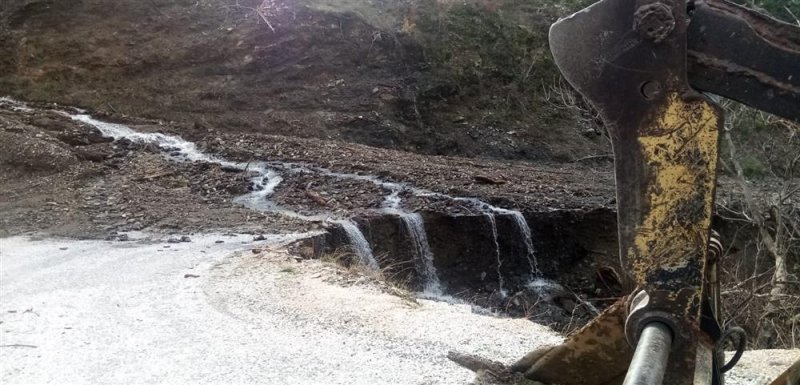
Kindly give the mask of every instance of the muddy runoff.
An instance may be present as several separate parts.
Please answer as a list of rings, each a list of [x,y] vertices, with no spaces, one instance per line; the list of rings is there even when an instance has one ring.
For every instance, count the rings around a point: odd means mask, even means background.
[[[332,258],[345,265],[358,265],[377,272],[395,284],[423,298],[473,304],[477,311],[525,317],[560,331],[569,331],[581,326],[620,295],[623,289],[616,265],[615,213],[608,209],[519,211],[496,206],[477,198],[454,196],[424,189],[401,181],[391,181],[375,175],[338,171],[304,162],[272,161],[268,159],[232,160],[217,154],[206,153],[195,144],[176,135],[138,131],[127,125],[99,120],[79,109],[59,109],[59,114],[92,127],[102,135],[127,148],[156,151],[169,161],[181,164],[213,165],[230,174],[232,182],[241,184],[241,193],[232,201],[253,211],[321,224],[325,232],[312,234],[294,244],[293,249],[306,258]],[[343,185],[353,192],[347,210],[333,209],[325,192],[313,187],[322,185]],[[6,103],[24,112],[27,105],[6,99]],[[287,190],[302,191],[301,195],[285,193]]]

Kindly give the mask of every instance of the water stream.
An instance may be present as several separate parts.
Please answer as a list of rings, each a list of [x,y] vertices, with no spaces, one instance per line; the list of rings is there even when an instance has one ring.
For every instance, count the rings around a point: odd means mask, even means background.
[[[400,213],[400,217],[404,224],[414,248],[415,265],[417,271],[423,282],[423,293],[429,296],[437,297],[443,294],[442,286],[436,271],[434,264],[434,256],[431,250],[424,227],[424,221],[421,215],[417,213]]]
[[[497,214],[504,215],[508,215],[512,217],[520,234],[520,237],[526,248],[526,256],[528,260],[531,271],[531,277],[535,277],[540,275],[535,250],[533,243],[531,230],[523,215],[520,211],[501,208],[482,201],[476,198],[460,197],[454,197],[449,195],[419,190],[413,190],[414,194],[418,196],[426,196],[443,198],[465,203],[484,215],[493,215]],[[492,224],[496,220],[492,218]],[[496,232],[496,223],[494,227]]]
[[[524,217],[521,212],[514,210],[509,210],[497,208],[497,211],[503,213],[510,215],[514,220],[520,232],[520,235],[526,248],[526,256],[531,269],[532,277],[540,276],[535,250],[533,243],[531,230]]]
[[[485,214],[485,216],[489,222],[494,243],[495,249],[495,253],[497,262],[496,269],[498,277],[499,292],[504,299],[507,295],[506,291],[504,288],[504,279],[501,272],[502,260],[501,256],[497,229],[495,216],[492,214]]]
[[[382,205],[382,212],[390,211],[399,215],[406,227],[409,238],[413,244],[418,273],[422,280],[425,294],[432,296],[441,296],[443,289],[433,264],[434,256],[429,245],[421,214],[404,212],[400,194],[405,191],[419,197],[432,196],[463,202],[474,208],[489,219],[494,244],[500,292],[505,295],[504,280],[501,274],[502,257],[500,253],[495,215],[500,214],[511,215],[514,219],[527,250],[527,256],[533,276],[539,274],[529,226],[520,212],[495,207],[476,198],[456,197],[415,188],[401,183],[387,182],[375,176],[336,172],[316,166],[287,162],[254,162],[250,163],[234,162],[201,152],[195,144],[179,137],[160,133],[143,133],[121,124],[102,122],[82,112],[75,114],[59,111],[73,119],[94,126],[105,136],[118,140],[125,139],[140,143],[152,143],[159,147],[168,159],[178,162],[205,162],[243,171],[249,178],[249,192],[234,199],[235,202],[256,211],[269,212],[309,221],[332,221],[342,226],[355,253],[363,264],[373,269],[380,268],[364,235],[352,220],[334,218],[332,214],[308,216],[279,206],[269,198],[283,181],[280,171],[286,173],[304,172],[342,179],[366,181],[377,185],[386,191]],[[11,103],[14,109],[26,111],[25,104],[1,97],[0,102]]]
[[[379,270],[379,265],[373,254],[371,247],[357,225],[351,220],[340,220],[342,221],[337,221],[343,228],[349,240],[354,252],[359,258],[361,263],[371,269],[375,270]]]

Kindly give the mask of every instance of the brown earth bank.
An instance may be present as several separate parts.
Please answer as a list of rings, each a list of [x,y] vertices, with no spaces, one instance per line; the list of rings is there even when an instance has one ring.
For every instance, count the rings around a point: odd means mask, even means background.
[[[275,215],[256,213],[231,202],[234,198],[247,192],[248,182],[244,172],[204,163],[175,163],[163,157],[158,146],[104,138],[96,128],[69,118],[59,111],[76,112],[68,108],[42,104],[26,112],[16,105],[0,101],[0,145],[3,149],[0,168],[5,182],[2,186],[3,235],[10,235],[43,230],[65,235],[96,237],[104,231],[156,228],[195,231],[228,228],[240,230],[295,228],[293,224],[302,222]],[[434,157],[342,142],[247,133],[232,133],[210,129],[186,138],[195,142],[202,151],[235,161],[245,162],[268,161],[279,167],[290,167],[284,162],[326,169],[330,173],[348,173],[374,176],[382,180],[459,197],[474,197],[495,205],[522,211],[591,210],[614,207],[613,176],[607,167],[594,168],[577,165],[543,165],[439,156]],[[288,173],[272,198],[282,206],[309,214],[329,213],[334,217],[347,217],[371,209],[378,209],[386,192],[370,180],[343,180],[334,175]],[[444,198],[415,196],[404,190],[400,195],[413,210],[475,215],[480,210]],[[185,126],[160,124],[150,120],[105,116],[106,121],[123,121],[139,132],[185,133]]]
[[[110,112],[189,123],[184,130],[204,132],[207,127],[238,133],[271,134],[338,140],[429,154],[479,156],[508,159],[574,160],[608,153],[608,141],[593,128],[579,123],[551,91],[559,79],[546,48],[546,31],[559,12],[550,2],[492,1],[488,2],[406,1],[269,1],[258,1],[206,0],[200,1],[6,0],[0,10],[0,91],[24,100],[53,101]]]
[[[213,231],[265,234],[328,229],[321,252],[305,252],[305,256],[337,255],[351,246],[334,220],[356,216],[358,224],[373,229],[365,232],[388,277],[418,290],[423,286],[413,268],[412,249],[396,219],[378,214],[388,192],[375,180],[401,184],[402,209],[424,213],[431,247],[438,256],[436,263],[442,279],[452,293],[476,303],[522,316],[530,311],[529,301],[542,302],[536,320],[568,330],[590,319],[592,314],[572,290],[556,285],[548,303],[523,294],[531,271],[518,228],[508,217],[497,216],[495,242],[491,238],[485,209],[452,197],[476,198],[491,204],[524,212],[541,242],[541,272],[552,275],[566,270],[562,284],[593,295],[615,293],[605,281],[601,290],[590,272],[595,269],[587,250],[595,244],[612,245],[607,238],[613,231],[613,184],[608,170],[577,166],[542,165],[422,155],[341,142],[257,134],[207,131],[193,139],[200,150],[220,158],[246,163],[267,162],[281,173],[283,180],[269,199],[293,215],[253,211],[233,201],[249,191],[248,172],[205,162],[173,162],[164,156],[164,149],[152,144],[105,138],[95,127],[70,118],[77,110],[52,104],[27,104],[0,100],[0,176],[4,181],[0,189],[0,236],[37,233],[83,238],[128,239],[128,232],[140,230],[173,233],[176,243],[197,233]],[[139,132],[181,133],[185,127],[120,116],[103,116],[104,120],[123,122]],[[600,212],[601,219],[582,222],[580,213]],[[447,195],[420,196],[418,190]],[[510,298],[499,294],[506,290],[516,294]],[[312,217],[304,220],[295,217],[295,213]],[[603,220],[602,232],[592,233]],[[506,259],[500,267],[500,252]]]

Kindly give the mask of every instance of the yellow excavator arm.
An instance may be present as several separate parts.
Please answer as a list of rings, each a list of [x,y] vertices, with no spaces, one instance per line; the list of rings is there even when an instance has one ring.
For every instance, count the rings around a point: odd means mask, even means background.
[[[719,345],[727,339],[737,339],[743,348],[744,336],[741,328],[724,329],[715,294],[715,255],[720,249],[710,230],[716,186],[719,140],[724,121],[723,111],[701,92],[718,94],[795,121],[800,121],[800,29],[723,0],[602,0],[552,25],[550,32],[550,45],[555,61],[565,78],[601,114],[612,142],[615,160],[620,257],[637,289],[580,330],[569,336],[564,344],[532,352],[508,369],[509,373],[546,384],[579,385],[623,384],[628,385],[724,385],[724,374],[735,362],[726,362]],[[800,362],[775,381],[775,385],[800,385]]]

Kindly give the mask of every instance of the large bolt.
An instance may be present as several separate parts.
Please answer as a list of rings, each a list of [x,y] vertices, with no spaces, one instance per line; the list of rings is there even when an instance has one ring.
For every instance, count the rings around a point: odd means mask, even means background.
[[[634,29],[646,38],[652,40],[656,43],[663,41],[675,29],[675,19],[670,6],[660,2],[654,2],[642,6],[637,9],[634,15]]]

